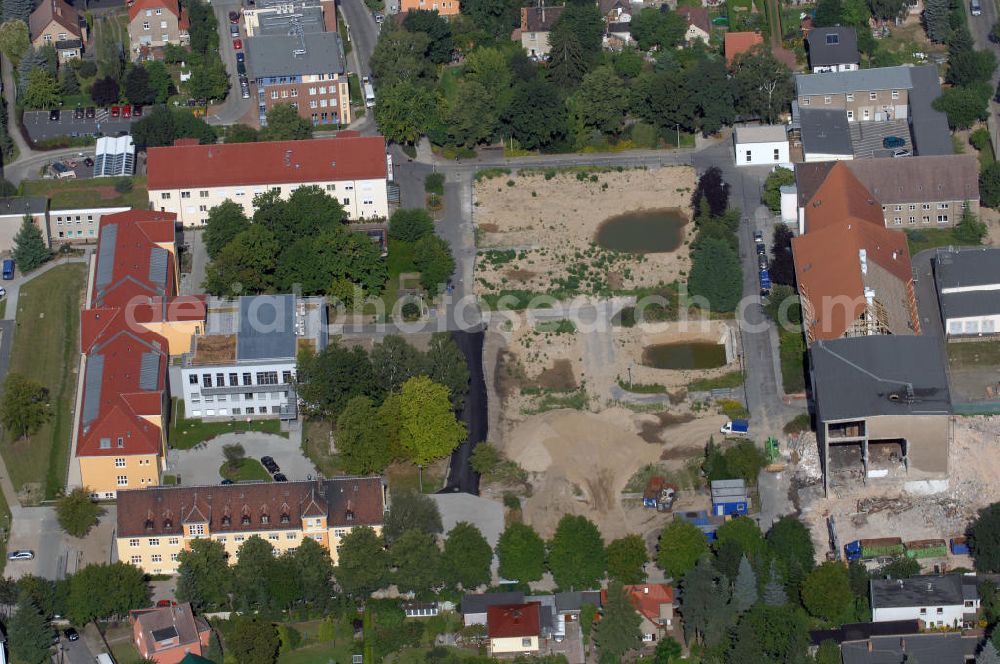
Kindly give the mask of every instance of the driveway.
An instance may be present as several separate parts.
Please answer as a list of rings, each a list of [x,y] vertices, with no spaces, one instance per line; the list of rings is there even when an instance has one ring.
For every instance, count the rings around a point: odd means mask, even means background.
[[[250,85],[250,99],[242,99],[240,84],[236,66],[236,58],[228,15],[229,11],[240,11],[241,3],[237,0],[213,0],[212,5],[217,19],[220,43],[220,55],[229,75],[230,87],[227,97],[221,104],[211,106],[205,119],[211,125],[227,125],[237,123],[246,123],[254,126],[258,125],[256,115],[256,88],[251,80]],[[244,25],[241,17],[240,24],[240,38],[246,40]]]
[[[166,474],[176,474],[183,485],[215,485],[221,482],[219,468],[224,463],[223,446],[227,444],[238,443],[244,447],[247,457],[259,459],[263,456],[272,456],[282,471],[290,481],[303,481],[317,476],[317,471],[310,460],[302,453],[298,430],[288,439],[275,435],[254,432],[225,434],[202,443],[190,450],[169,450]]]
[[[75,134],[82,136],[91,135],[100,132],[107,136],[117,136],[121,132],[129,132],[134,118],[112,118],[108,108],[97,108],[94,118],[74,118],[74,108],[62,108],[58,120],[50,120],[49,111],[24,111],[23,116],[23,123],[32,141],[37,141],[68,136]]]
[[[36,553],[33,561],[8,561],[5,573],[15,579],[30,574],[53,580],[61,579],[87,565],[111,562],[117,511],[116,505],[104,505],[105,512],[96,526],[82,539],[73,537],[63,532],[58,523],[54,508],[49,506],[23,508],[12,505],[12,526],[6,550],[29,549]]]

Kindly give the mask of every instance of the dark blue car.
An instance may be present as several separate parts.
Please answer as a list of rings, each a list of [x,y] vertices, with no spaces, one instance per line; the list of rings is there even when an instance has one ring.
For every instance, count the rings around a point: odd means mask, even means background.
[[[906,140],[900,137],[896,136],[888,136],[883,139],[883,147],[886,149],[894,149],[904,147],[906,144]]]

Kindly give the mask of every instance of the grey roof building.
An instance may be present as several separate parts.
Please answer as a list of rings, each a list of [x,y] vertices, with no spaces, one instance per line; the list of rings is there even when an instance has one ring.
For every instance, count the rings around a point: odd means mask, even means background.
[[[246,39],[247,60],[251,77],[257,80],[297,76],[322,73],[329,74],[343,74],[345,70],[343,49],[338,33],[303,33],[298,35],[272,34]]]
[[[854,27],[845,27],[837,26],[833,27],[816,28],[810,31],[806,38],[806,42],[810,66],[815,73],[818,68],[831,68],[836,69],[845,65],[859,66],[860,56],[857,43],[857,35]]]
[[[933,259],[933,264],[936,284],[940,290],[945,292],[975,288],[980,289],[985,286],[995,289],[1000,289],[1000,249],[988,247],[974,247],[976,248],[940,249]]]
[[[934,576],[917,576],[906,579],[871,579],[870,584],[871,602],[873,609],[929,606],[936,605],[964,605],[965,599],[978,600],[977,581],[975,576],[968,577],[957,574]]]
[[[26,214],[36,215],[45,213],[48,205],[48,199],[44,197],[11,197],[7,198],[0,198],[0,216],[8,216],[13,215],[21,217]]]
[[[851,93],[862,90],[869,91],[910,89],[913,85],[908,66],[895,66],[844,72],[830,72],[814,74],[796,74],[795,78],[798,96],[803,96]]]
[[[985,247],[951,250],[939,249],[932,262],[938,294],[938,300],[945,333],[949,337],[994,335],[1000,332],[1000,249]]]
[[[853,158],[852,139],[845,110],[839,109],[823,109],[801,108],[799,112],[799,120],[801,128],[801,135],[806,161],[824,159],[843,157],[848,159]]]
[[[464,618],[464,625],[481,624],[485,625],[487,620],[487,611],[490,606],[494,606],[514,604],[522,604],[524,600],[524,593],[519,591],[500,592],[477,594],[467,594],[463,595],[459,608]]]
[[[947,477],[951,429],[949,420],[951,405],[943,346],[939,338],[913,335],[874,335],[816,341],[809,350],[811,391],[817,426],[817,435],[824,472],[824,486],[829,491],[832,478],[838,480],[844,470],[853,479],[859,460],[864,476],[870,478],[888,477],[890,473],[901,474],[911,480]],[[831,456],[832,446],[845,452]],[[831,467],[831,458],[841,465]]]
[[[936,664],[965,664],[974,657],[981,638],[977,635],[966,635],[956,632],[946,633],[918,633],[896,636],[874,636],[865,640],[841,643],[841,653],[843,664],[904,664],[911,661],[924,662],[932,662]]]
[[[909,97],[909,122],[916,154],[923,156],[932,155],[949,155],[955,153],[952,142],[946,114],[933,108],[933,102],[942,94],[936,66],[932,65],[908,67],[912,84]]]

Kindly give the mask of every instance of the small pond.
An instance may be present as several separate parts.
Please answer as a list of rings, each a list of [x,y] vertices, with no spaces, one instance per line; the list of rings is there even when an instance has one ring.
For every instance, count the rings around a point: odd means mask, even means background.
[[[604,221],[598,228],[595,241],[599,246],[613,251],[643,254],[675,251],[681,244],[683,237],[683,228],[687,222],[682,212],[675,208],[667,208],[630,212],[612,217]]]
[[[709,342],[695,342],[693,343],[671,343],[648,346],[643,349],[642,364],[648,366],[661,369],[685,370],[696,369],[707,369],[721,367],[726,365],[726,353],[724,345]]]

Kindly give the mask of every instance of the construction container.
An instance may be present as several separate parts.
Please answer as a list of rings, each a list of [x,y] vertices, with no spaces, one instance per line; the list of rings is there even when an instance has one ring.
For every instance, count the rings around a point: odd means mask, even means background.
[[[905,547],[900,537],[893,538],[882,538],[855,540],[845,545],[844,549],[846,560],[851,561],[886,556],[897,556],[905,554]]]
[[[950,545],[951,553],[955,555],[970,555],[970,549],[967,541],[965,537],[957,537],[950,540]]]
[[[944,539],[931,539],[927,540],[910,541],[906,543],[906,557],[914,559],[918,559],[936,557],[945,557],[948,552],[948,546]]]

